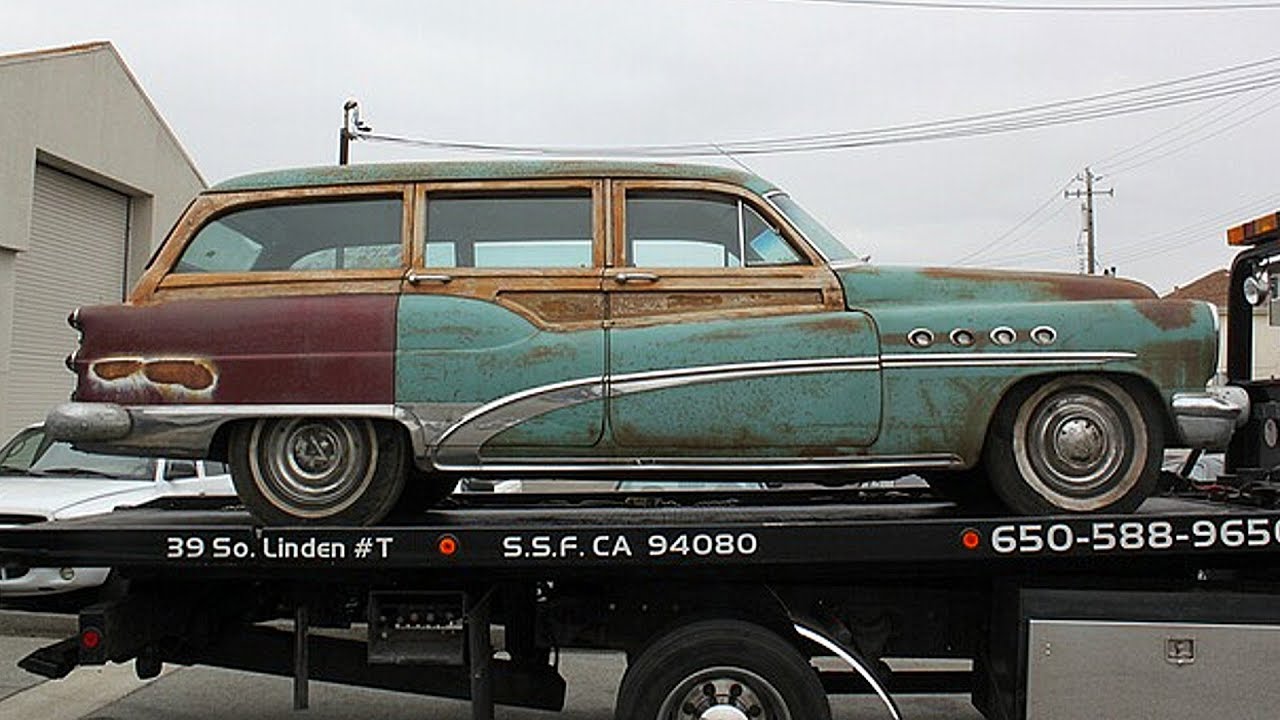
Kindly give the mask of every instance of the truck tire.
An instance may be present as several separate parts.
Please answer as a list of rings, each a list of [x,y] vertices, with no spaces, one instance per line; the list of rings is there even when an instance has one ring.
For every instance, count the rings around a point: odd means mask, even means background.
[[[776,633],[755,624],[733,620],[707,620],[683,626],[664,635],[642,650],[627,667],[618,694],[614,720],[693,720],[739,716],[756,720],[830,720],[830,707],[817,673],[799,651]]]
[[[372,525],[384,519],[399,499],[409,462],[403,433],[365,418],[266,418],[238,425],[231,433],[228,456],[232,479],[240,499],[256,518],[269,525],[299,524]]]
[[[989,431],[983,459],[995,493],[1013,511],[1029,515],[1096,512],[1131,512],[1156,489],[1163,455],[1163,427],[1145,396],[1110,377],[1077,374],[1055,377],[1040,384],[1016,389],[1003,400]]]

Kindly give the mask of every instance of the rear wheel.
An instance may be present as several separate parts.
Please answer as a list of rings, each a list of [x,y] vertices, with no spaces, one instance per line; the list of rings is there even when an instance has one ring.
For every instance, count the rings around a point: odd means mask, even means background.
[[[402,433],[364,418],[265,418],[235,427],[230,439],[229,454],[232,476],[239,497],[255,516],[268,524],[306,523],[368,525],[385,518],[400,496],[407,465],[407,454]]]
[[[798,650],[775,633],[757,625],[741,621],[713,620],[694,623],[677,629],[653,642],[629,664],[618,694],[615,720],[830,720],[830,708],[818,676]]]
[[[1017,390],[1002,402],[987,440],[984,461],[996,493],[1012,509],[1023,514],[1045,514],[1057,512],[1131,512],[1154,491],[1159,476],[1163,446],[1162,427],[1146,399],[1111,378],[1071,374],[1049,380],[1040,385]]]

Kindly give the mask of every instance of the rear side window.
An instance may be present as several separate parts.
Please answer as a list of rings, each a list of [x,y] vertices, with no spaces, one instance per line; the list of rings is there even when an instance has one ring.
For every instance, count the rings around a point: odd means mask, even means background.
[[[402,267],[402,199],[390,198],[344,200],[274,205],[237,210],[221,216],[204,226],[186,248],[173,271],[177,273],[213,273],[306,270],[393,269]]]
[[[593,239],[592,198],[590,192],[557,192],[534,194],[430,195],[427,202],[426,265],[437,267],[478,268],[584,268],[593,266]]]

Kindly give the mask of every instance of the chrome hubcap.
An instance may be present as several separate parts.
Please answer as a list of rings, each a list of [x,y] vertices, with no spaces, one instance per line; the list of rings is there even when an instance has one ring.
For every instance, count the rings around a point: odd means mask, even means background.
[[[295,418],[260,422],[254,429],[250,450],[254,480],[267,498],[279,508],[299,517],[322,517],[342,511],[358,499],[371,482],[378,459],[376,436],[369,421],[326,418]]]
[[[1107,444],[1100,428],[1090,417],[1075,417],[1061,424],[1054,436],[1055,451],[1068,462],[1082,466],[1096,464],[1105,453]]]
[[[667,697],[659,715],[660,720],[791,720],[791,715],[777,690],[763,678],[747,670],[739,668],[722,667],[705,669],[685,679]]]
[[[1068,494],[1087,493],[1109,482],[1120,467],[1131,443],[1125,432],[1125,425],[1116,409],[1099,396],[1083,391],[1066,391],[1050,397],[1036,409],[1029,424],[1028,444],[1032,461],[1042,479],[1056,490]]]

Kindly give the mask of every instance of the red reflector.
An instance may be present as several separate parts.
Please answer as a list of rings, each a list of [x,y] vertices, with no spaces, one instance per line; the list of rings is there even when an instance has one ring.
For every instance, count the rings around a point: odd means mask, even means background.
[[[102,638],[101,634],[98,630],[90,628],[83,631],[81,635],[81,642],[84,648],[91,650],[95,649],[101,644]]]
[[[964,548],[968,550],[975,550],[979,548],[981,544],[981,535],[977,530],[971,529],[966,529],[961,536],[961,542]]]
[[[442,535],[437,542],[437,548],[439,553],[445,556],[452,556],[457,552],[459,545],[457,539],[451,535]]]

